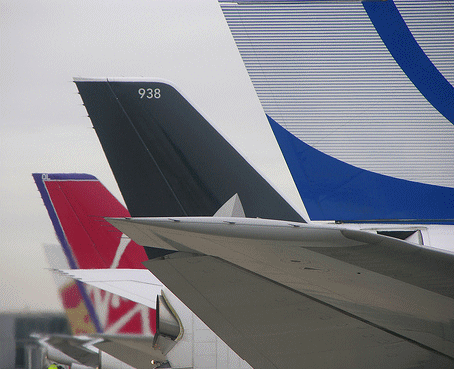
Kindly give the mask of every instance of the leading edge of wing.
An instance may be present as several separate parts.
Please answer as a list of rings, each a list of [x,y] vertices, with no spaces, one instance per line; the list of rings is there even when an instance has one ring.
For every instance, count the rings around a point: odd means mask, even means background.
[[[454,335],[452,324],[454,313],[453,287],[454,282],[453,255],[422,248],[397,239],[361,231],[355,231],[336,226],[318,225],[245,218],[156,218],[106,219],[141,245],[165,247],[181,252],[175,254],[206,256],[222,259],[233,267],[245,269],[258,278],[264,278],[295,294],[301,294],[321,304],[376,328],[425,351],[452,358],[454,350]],[[179,288],[169,284],[168,280],[177,277],[161,273],[146,262],[150,270],[195,313],[205,320],[182,296],[186,296],[184,291],[179,294]],[[177,268],[175,272],[186,278],[186,270]],[[221,282],[217,294],[222,295],[225,287]],[[266,288],[261,288],[263,294],[270,296]],[[187,261],[196,263],[198,259],[194,257]],[[197,291],[200,285],[192,284]],[[223,338],[221,333],[210,327]],[[327,351],[336,349],[328,346]]]

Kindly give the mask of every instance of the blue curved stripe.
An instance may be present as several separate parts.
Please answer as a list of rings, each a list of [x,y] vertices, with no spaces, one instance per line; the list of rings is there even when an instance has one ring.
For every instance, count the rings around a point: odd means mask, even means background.
[[[392,0],[385,1],[364,1],[363,5],[369,17],[382,40],[393,57],[407,76],[421,93],[432,105],[436,109],[452,123],[454,124],[454,88],[437,69],[424,52],[416,41]]]
[[[336,159],[317,150],[297,138],[274,121],[271,117],[267,117],[278,142],[304,204],[311,220],[336,220],[348,222],[358,221],[363,222],[394,222],[454,224],[454,189],[404,180],[379,174],[356,167]]]

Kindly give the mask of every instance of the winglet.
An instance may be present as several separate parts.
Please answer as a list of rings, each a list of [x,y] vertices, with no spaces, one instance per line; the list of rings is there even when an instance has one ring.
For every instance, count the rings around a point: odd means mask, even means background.
[[[245,217],[245,213],[240,199],[238,194],[237,193],[231,197],[213,216],[216,217]]]

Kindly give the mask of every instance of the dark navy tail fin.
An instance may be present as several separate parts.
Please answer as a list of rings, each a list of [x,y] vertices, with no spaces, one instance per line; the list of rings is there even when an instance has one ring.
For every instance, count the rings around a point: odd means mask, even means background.
[[[174,87],[166,83],[147,81],[122,81],[79,79],[75,81],[130,212],[132,216],[211,216],[229,199],[237,192],[241,199],[246,216],[297,221],[305,221],[282,197],[205,119]]]

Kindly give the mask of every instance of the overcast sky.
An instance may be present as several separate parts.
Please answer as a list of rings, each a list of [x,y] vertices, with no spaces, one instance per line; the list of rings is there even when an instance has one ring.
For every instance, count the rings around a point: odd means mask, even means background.
[[[31,176],[31,172],[83,172],[95,175],[123,202],[99,143],[73,82],[72,77],[155,77],[172,81],[201,111],[217,127],[269,178],[284,186],[289,178],[287,172],[282,173],[282,162],[276,154],[277,147],[222,13],[216,0],[167,1],[145,0],[130,1],[114,0],[81,1],[76,0],[1,0],[0,33],[1,37],[0,166],[0,229],[1,233],[0,256],[0,310],[24,310],[37,311],[61,309],[42,249],[43,244],[57,243],[50,220]],[[290,187],[285,190],[297,202],[294,189]]]

